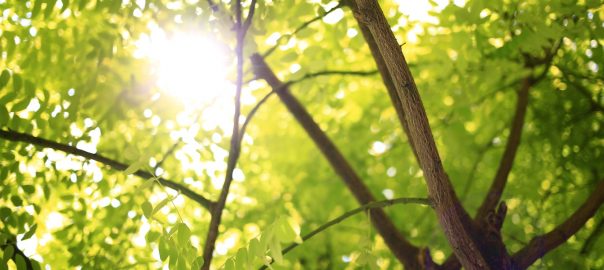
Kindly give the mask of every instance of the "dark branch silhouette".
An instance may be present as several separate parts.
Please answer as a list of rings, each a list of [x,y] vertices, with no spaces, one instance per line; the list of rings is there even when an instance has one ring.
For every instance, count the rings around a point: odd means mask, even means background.
[[[126,164],[100,155],[88,152],[69,145],[63,144],[37,137],[31,135],[10,130],[0,130],[0,138],[12,141],[28,143],[43,148],[49,148],[82,157],[99,162],[119,171],[124,171],[130,166]],[[170,180],[159,177],[158,180],[162,185],[177,191],[195,201],[208,210],[212,209],[214,202],[191,190],[183,185]],[[150,179],[155,177],[152,173],[143,170],[139,170],[133,173],[135,175],[145,179]]]
[[[229,191],[233,178],[233,172],[236,166],[240,153],[241,147],[239,119],[241,115],[241,94],[243,86],[244,43],[246,34],[253,19],[256,1],[252,0],[252,6],[249,11],[245,22],[242,21],[241,0],[234,1],[236,17],[235,26],[237,40],[235,49],[237,58],[237,75],[236,79],[235,108],[233,119],[233,126],[231,138],[225,178],[219,197],[212,211],[213,212],[203,250],[203,256],[204,262],[201,268],[203,270],[209,270],[213,256],[216,241],[218,237],[222,214],[225,207]]]
[[[583,227],[586,222],[595,214],[604,202],[604,178],[598,182],[596,187],[582,205],[566,220],[551,231],[545,234],[536,237],[531,240],[529,244],[514,254],[512,258],[520,269],[525,269],[531,265],[537,260],[549,252],[565,242],[579,230]]]

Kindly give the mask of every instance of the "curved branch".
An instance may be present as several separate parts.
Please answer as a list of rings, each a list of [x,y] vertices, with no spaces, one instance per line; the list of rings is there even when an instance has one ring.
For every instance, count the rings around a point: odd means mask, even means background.
[[[344,75],[365,76],[369,76],[373,75],[377,73],[377,71],[358,71],[336,70],[326,70],[318,72],[309,73],[298,79],[289,81],[283,84],[289,86],[299,83],[306,80],[321,76],[336,75]],[[260,108],[276,91],[272,90],[258,101],[250,111],[247,116],[241,128],[240,137],[240,141],[242,140],[248,125],[251,120]]]
[[[604,202],[604,180],[602,178],[586,200],[569,218],[559,225],[553,230],[545,234],[536,237],[531,240],[529,244],[514,254],[512,258],[520,269],[525,269],[543,256],[563,243],[580,229],[597,211]]]
[[[0,138],[1,138],[11,141],[28,143],[39,147],[52,149],[79,156],[102,163],[116,170],[121,171],[128,169],[129,165],[108,158],[101,155],[88,152],[69,145],[63,144],[37,137],[31,135],[10,130],[0,130]],[[174,181],[162,178],[158,178],[158,181],[163,185],[179,192],[193,200],[205,208],[211,211],[214,203],[205,197]],[[154,177],[152,173],[143,170],[139,170],[132,174],[145,179],[149,179]]]
[[[377,74],[378,72],[377,70],[363,71],[358,71],[338,70],[324,70],[326,71],[322,71],[305,74],[304,76],[298,79],[292,80],[287,83],[286,83],[289,87],[293,84],[309,79],[322,76],[335,75],[344,75],[367,76],[371,76]]]
[[[324,13],[319,15],[308,21],[304,23],[294,30],[292,33],[281,36],[276,42],[277,43],[270,48],[264,53],[262,55],[263,58],[267,58],[269,56],[277,49],[283,39],[284,40],[289,41],[291,38],[299,32],[307,27],[316,21],[320,20],[329,14],[343,6],[343,2],[340,2],[339,4]]]
[[[504,189],[509,175],[511,171],[515,156],[519,147],[527,109],[529,94],[529,90],[532,85],[530,78],[525,78],[519,91],[517,100],[515,113],[511,124],[510,133],[505,149],[495,176],[485,198],[482,203],[477,212],[475,219],[478,223],[482,223],[489,212],[493,210],[501,198]]]
[[[257,77],[265,80],[273,89],[290,112],[304,129],[311,138],[335,171],[341,178],[360,204],[365,204],[376,201],[369,189],[355,171],[332,141],[327,136],[314,120],[304,107],[289,91],[289,87],[278,79],[273,72],[260,55],[255,54],[251,56],[254,71]],[[381,208],[369,215],[374,225],[390,249],[400,262],[405,265],[407,269],[420,269],[420,263],[418,260],[419,249],[402,236],[392,221]]]
[[[250,111],[241,127],[240,138],[239,137],[240,145],[248,125],[251,121],[252,119],[260,108],[275,92],[276,91],[272,90],[267,94],[260,100],[255,105]]]
[[[338,217],[333,219],[301,237],[303,241],[308,240],[321,232],[326,230],[331,227],[345,220],[350,217],[367,210],[379,208],[382,208],[396,204],[419,204],[423,205],[432,206],[431,200],[427,198],[396,198],[396,199],[373,202],[363,205],[355,209],[349,211],[343,214]],[[282,250],[282,254],[284,255],[302,244],[293,243],[286,247]],[[268,267],[265,265],[259,269],[265,269]],[[270,265],[271,264],[275,261],[271,261]]]

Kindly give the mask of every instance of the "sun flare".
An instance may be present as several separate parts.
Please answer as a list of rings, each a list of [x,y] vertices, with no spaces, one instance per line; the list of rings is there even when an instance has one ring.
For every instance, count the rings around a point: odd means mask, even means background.
[[[157,85],[163,93],[179,98],[184,102],[196,104],[212,102],[218,97],[231,92],[232,84],[227,78],[229,64],[228,49],[217,42],[199,33],[174,33],[168,36],[162,29],[152,27],[150,35],[142,36],[137,45],[137,55],[149,59],[153,65],[153,72]]]

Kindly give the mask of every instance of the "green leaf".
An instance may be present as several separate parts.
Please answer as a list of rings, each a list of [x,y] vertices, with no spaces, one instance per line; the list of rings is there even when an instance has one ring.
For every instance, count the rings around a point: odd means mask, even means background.
[[[191,232],[187,225],[184,223],[180,223],[176,226],[178,226],[177,234],[177,238],[180,244],[183,245],[187,244],[189,241],[191,234]]]
[[[153,208],[152,207],[151,203],[150,203],[146,201],[142,203],[141,208],[142,208],[143,214],[147,219],[151,219],[152,215]]]
[[[166,240],[165,236],[161,236],[159,240],[158,246],[159,256],[160,254],[160,259],[162,262],[166,260],[169,256],[169,249],[168,244]]]
[[[18,196],[14,195],[12,196],[11,197],[11,202],[14,204],[12,205],[18,206],[22,206],[23,200]]]
[[[26,98],[22,100],[13,105],[11,109],[11,112],[19,112],[27,108],[31,100],[30,98]]]
[[[276,224],[276,231],[275,229],[276,237],[282,242],[293,242],[296,238],[296,233],[294,229],[293,229],[291,225],[285,218],[281,217],[282,218],[279,218]]]
[[[273,230],[275,226],[273,225],[275,224],[270,224],[272,225],[267,226],[262,233],[259,241],[261,249],[265,250],[269,248],[267,247],[274,237],[274,232]]]
[[[273,238],[271,242],[269,243],[269,247],[271,256],[275,261],[277,263],[281,263],[283,262],[283,258],[280,240],[276,238]]]
[[[225,264],[224,270],[237,270],[235,263],[233,259],[229,259]]]
[[[132,174],[136,172],[142,167],[144,166],[145,162],[141,160],[140,160],[133,163],[127,168],[124,171],[125,174],[128,175]]]
[[[3,220],[4,220],[12,214],[12,212],[10,208],[6,207],[0,207],[0,219]]]
[[[30,258],[30,262],[31,260],[33,270],[41,270],[41,267],[38,261],[34,260]]]
[[[28,97],[34,97],[35,95],[35,87],[34,83],[29,80],[25,80],[24,87],[25,92]]]
[[[37,224],[34,224],[29,230],[29,231],[24,234],[21,240],[26,240],[32,237],[36,231],[37,227]]]
[[[179,258],[178,259],[178,260],[176,264],[176,269],[179,270],[188,270],[187,268],[186,261],[181,257]]]
[[[255,238],[251,240],[249,244],[249,253],[254,256],[262,258],[263,256],[264,258],[265,250],[261,247],[260,242],[258,239],[257,239]]]
[[[32,185],[24,185],[21,187],[25,193],[29,194],[33,194],[35,191],[35,187]]]
[[[16,254],[15,259],[15,261],[14,259],[17,269],[18,270],[27,270],[27,267],[25,259],[21,254]]]
[[[32,18],[35,18],[39,13],[41,9],[43,2],[43,0],[35,0],[34,2],[34,6],[32,10]]]
[[[18,74],[13,74],[13,91],[17,92],[18,91],[21,89],[23,82],[20,75]]]
[[[291,62],[295,61],[298,57],[298,54],[295,52],[293,51],[283,56],[281,60],[284,62]]]
[[[45,18],[49,18],[51,15],[57,1],[58,0],[45,0],[47,1],[46,5],[47,4],[45,11]]]
[[[61,9],[60,13],[62,13],[69,8],[70,4],[70,0],[62,0],[63,5]]]
[[[4,250],[4,252],[3,261],[6,262],[12,258],[15,250],[13,245],[8,245]]]
[[[5,126],[9,123],[10,117],[9,113],[5,106],[4,105],[0,105],[0,127],[4,127]]]
[[[236,256],[235,262],[236,264],[236,269],[248,269],[249,264],[248,257],[248,250],[245,248],[240,248],[237,253]]]
[[[142,184],[141,185],[137,190],[139,192],[149,188],[153,186],[153,185],[157,180],[158,179],[154,177],[147,180]]]
[[[203,265],[204,261],[203,256],[198,256],[191,264],[191,269],[200,269]]]
[[[0,75],[0,89],[5,88],[3,87],[7,85],[10,78],[10,72],[7,70],[3,70],[1,74]]]
[[[159,203],[154,207],[152,212],[151,215],[153,215],[159,211],[165,206],[172,200],[172,197],[170,196],[168,196]]]
[[[161,235],[159,232],[153,231],[149,231],[146,236],[146,241],[152,243],[157,241]]]

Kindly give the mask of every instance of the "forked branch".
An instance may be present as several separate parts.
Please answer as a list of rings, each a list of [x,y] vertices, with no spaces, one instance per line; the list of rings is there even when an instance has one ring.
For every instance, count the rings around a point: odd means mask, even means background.
[[[400,100],[409,129],[410,141],[413,144],[428,187],[429,194],[432,199],[439,222],[456,255],[466,269],[484,269],[509,265],[510,261],[502,242],[498,244],[499,248],[491,249],[486,247],[484,242],[477,234],[477,228],[461,204],[443,167],[432,133],[422,101],[409,68],[396,39],[377,1],[373,0],[356,0],[356,8],[354,14],[358,21],[369,29],[370,34],[377,43],[377,47],[391,77],[396,91],[396,97]],[[492,254],[493,250],[497,253]]]
[[[235,11],[236,48],[235,49],[237,61],[236,72],[237,70],[236,85],[236,90],[234,102],[235,104],[235,110],[233,118],[233,125],[226,171],[225,178],[219,197],[213,210],[208,231],[203,250],[203,256],[204,262],[201,268],[203,270],[209,270],[213,256],[216,241],[218,237],[222,214],[225,207],[230,188],[233,178],[233,172],[236,166],[240,153],[241,147],[239,119],[241,114],[241,94],[243,85],[244,41],[247,32],[252,22],[255,9],[256,1],[252,0],[250,8],[245,22],[243,21],[242,14],[241,0],[234,1]]]
[[[304,107],[290,92],[288,86],[280,81],[261,56],[255,53],[251,58],[256,77],[264,80],[271,86],[273,90],[280,98],[283,103],[305,130],[352,193],[360,204],[365,204],[376,201],[368,188],[332,141],[327,136]],[[401,235],[392,222],[382,209],[376,209],[370,216],[373,224],[395,256],[404,264],[407,269],[418,269],[421,267],[418,259],[419,249],[413,245]]]

